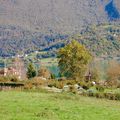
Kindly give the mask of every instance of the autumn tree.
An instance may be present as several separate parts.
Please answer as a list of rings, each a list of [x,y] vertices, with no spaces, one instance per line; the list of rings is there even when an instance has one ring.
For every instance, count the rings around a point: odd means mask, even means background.
[[[43,66],[39,68],[41,69],[38,70],[38,75],[39,77],[43,77],[49,79],[51,77],[51,73],[50,72],[46,67]]]
[[[75,79],[75,80],[82,79],[84,75],[87,68],[88,63],[89,63],[92,58],[92,57],[88,50],[82,45],[77,41],[76,40],[72,40],[74,41],[70,41],[72,42],[70,43],[63,48],[61,48],[58,52],[58,64],[60,71],[60,73],[64,75],[65,77]]]
[[[107,82],[109,86],[117,86],[120,81],[120,63],[116,62],[118,61],[113,60],[111,62],[110,60],[109,66],[107,72]]]
[[[35,77],[36,75],[36,70],[33,64],[31,63],[30,62],[27,68],[27,76],[29,79]]]

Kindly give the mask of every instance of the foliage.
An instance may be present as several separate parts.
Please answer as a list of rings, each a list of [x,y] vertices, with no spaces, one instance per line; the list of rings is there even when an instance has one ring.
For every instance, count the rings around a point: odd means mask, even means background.
[[[29,90],[33,88],[33,84],[31,82],[27,82],[26,84],[25,82],[24,89]]]
[[[27,68],[27,76],[29,79],[35,77],[36,75],[36,71],[34,65],[31,63],[30,62]]]
[[[88,48],[90,52],[94,54],[96,56],[100,56],[98,57],[104,56],[102,57],[107,56],[115,56],[119,55],[120,51],[119,52],[120,48],[120,29],[119,25],[111,24],[103,24],[99,25],[96,26],[94,25],[92,26],[88,26],[84,29],[82,30],[80,34],[76,34],[71,37],[77,40],[82,44],[86,46],[86,48]]]
[[[96,68],[92,68],[91,71],[91,81],[93,81],[97,83],[99,80],[100,82],[100,71]]]
[[[105,89],[104,86],[100,85],[96,85],[96,89],[100,92],[104,92]]]
[[[76,87],[75,89],[74,85],[70,85],[69,88],[69,92],[76,94],[77,92]]]
[[[13,76],[0,76],[0,82],[18,82],[19,81],[17,77],[12,75]]]
[[[120,64],[116,61],[110,61],[108,70],[107,71],[107,82],[108,86],[115,87],[117,87],[120,81]]]
[[[50,72],[47,68],[42,66],[38,71],[38,75],[39,77],[50,78],[51,77],[51,73]]]
[[[51,72],[51,79],[55,79],[56,78],[55,74],[52,74]]]
[[[64,89],[63,88],[65,84],[65,82],[63,81],[52,80],[48,80],[48,87],[55,87],[60,89]]]
[[[88,64],[91,58],[91,57],[90,53],[86,50],[87,49],[78,42],[74,40],[69,44],[65,46],[66,47],[60,49],[58,52],[58,56],[59,60],[58,64],[60,69],[61,74],[63,74],[68,78],[76,79],[80,78],[84,78],[83,77],[85,73],[86,67],[87,69],[87,64]]]
[[[0,56],[13,56],[19,53],[20,54],[26,53],[27,54],[31,53],[37,50],[37,51],[41,50],[45,51],[49,51],[49,55],[48,53],[42,54],[37,53],[37,58],[46,58],[56,56],[56,50],[64,46],[71,38],[71,35],[59,34],[51,33],[50,35],[48,34],[43,34],[38,31],[39,32],[36,32],[24,29],[18,26],[13,26],[9,25],[9,26],[0,25],[1,31],[0,30],[1,35],[1,39],[0,44],[1,51]],[[116,24],[113,23],[109,24],[103,24],[97,25],[87,26],[81,30],[79,34],[74,34],[72,37],[74,39],[78,40],[81,44],[85,45],[87,49],[89,49],[90,52],[97,56],[103,56],[101,55],[107,56],[105,55],[114,56],[120,55],[119,52],[120,54],[120,26],[116,21]],[[14,33],[16,37],[13,36]],[[4,35],[6,36],[4,39]],[[67,38],[70,37],[70,39]],[[5,31],[7,30],[8,32]],[[5,43],[5,48],[4,46]]]
[[[17,77],[16,76],[12,76],[9,78],[11,82],[18,82],[19,81]]]
[[[35,87],[39,87],[43,85],[44,86],[45,86],[49,83],[47,82],[49,81],[43,80],[39,77],[35,77],[30,81]]]
[[[7,77],[1,76],[0,76],[0,82],[7,82],[11,80]]]
[[[78,83],[83,89],[88,90],[92,85],[92,83],[90,82],[81,81]]]

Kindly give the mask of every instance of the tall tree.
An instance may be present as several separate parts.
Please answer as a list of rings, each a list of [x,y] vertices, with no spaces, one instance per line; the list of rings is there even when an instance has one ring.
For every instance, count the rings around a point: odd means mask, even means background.
[[[27,76],[29,79],[35,77],[36,75],[36,70],[33,64],[31,63],[30,62],[27,68]]]
[[[75,80],[83,78],[84,75],[88,64],[92,57],[91,55],[84,46],[79,43],[78,41],[74,40],[72,41],[71,42],[71,43],[67,45],[63,48],[61,48],[58,52],[58,56],[59,60],[58,64],[60,69],[61,75],[62,73],[65,77],[75,79],[77,79]]]

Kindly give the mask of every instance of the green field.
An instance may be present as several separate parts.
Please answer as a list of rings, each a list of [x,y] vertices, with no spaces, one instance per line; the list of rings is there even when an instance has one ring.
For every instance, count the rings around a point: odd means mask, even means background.
[[[101,99],[91,98],[79,96],[78,95],[68,94],[47,93],[29,92],[16,92],[10,91],[12,92],[0,92],[0,120],[120,120],[120,102],[118,101],[112,101]]]

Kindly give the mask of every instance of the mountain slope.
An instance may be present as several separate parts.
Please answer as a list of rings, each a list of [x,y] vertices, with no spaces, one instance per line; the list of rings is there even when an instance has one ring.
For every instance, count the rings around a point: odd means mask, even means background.
[[[51,30],[55,31],[59,33],[72,33],[80,30],[82,26],[90,24],[95,24],[107,22],[111,17],[116,19],[120,18],[118,17],[120,10],[120,1],[118,0],[1,0],[0,3],[0,24],[3,24],[18,25],[22,27],[26,28],[30,30],[38,30],[41,32],[48,32]],[[112,15],[115,14],[117,15]]]
[[[8,26],[0,26],[0,56],[13,56],[19,53],[20,54],[26,53],[27,54],[31,52],[33,52],[37,50],[41,50],[55,52],[56,50],[57,49],[63,46],[71,40],[71,38],[74,39],[78,40],[81,44],[85,45],[88,50],[91,51],[92,54],[96,56],[120,56],[120,24],[116,24],[118,23],[114,24],[110,24],[94,25],[83,28],[80,33],[79,31],[77,34],[69,35],[53,33],[49,34],[43,34],[39,32],[33,32],[20,28],[22,27],[16,26],[18,27]]]
[[[0,0],[0,56],[11,56],[22,52],[29,53],[36,50],[49,50],[53,48],[58,48],[64,45],[64,39],[66,39],[72,35],[77,33],[81,33],[81,31],[86,30],[88,26],[95,25],[97,31],[94,31],[94,29],[90,29],[90,31],[84,33],[83,37],[85,38],[84,43],[80,38],[80,42],[86,45],[87,48],[92,52],[96,54],[98,52],[99,57],[101,54],[113,55],[115,51],[119,56],[119,49],[120,44],[118,38],[114,38],[112,42],[111,39],[115,37],[114,34],[109,33],[108,29],[104,29],[105,26],[102,24],[106,23],[109,27],[110,22],[112,25],[111,29],[120,25],[120,0]],[[98,40],[94,36],[99,36]],[[99,48],[99,44],[103,46]],[[100,26],[100,25],[102,25],[102,31]],[[93,32],[96,34],[89,34]],[[119,37],[120,32],[117,33]],[[93,46],[90,49],[89,46]],[[105,35],[103,34],[105,31]],[[117,28],[118,31],[120,30]],[[107,49],[106,47],[107,44]],[[95,50],[94,48],[95,45]]]

